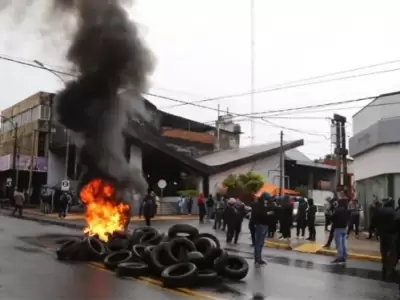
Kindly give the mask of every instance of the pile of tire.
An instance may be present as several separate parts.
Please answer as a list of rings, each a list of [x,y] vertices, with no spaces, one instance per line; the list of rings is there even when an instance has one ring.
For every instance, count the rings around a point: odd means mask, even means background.
[[[167,234],[161,233],[151,227],[141,227],[134,230],[131,234],[121,233],[114,233],[106,243],[95,237],[86,237],[82,239],[74,239],[65,241],[56,253],[59,260],[87,261],[102,261],[107,269],[115,271],[118,276],[125,277],[134,277],[147,276],[160,278],[165,287],[175,288],[177,287],[204,286],[216,284],[223,278],[236,281],[240,281],[247,276],[249,268],[248,262],[240,256],[228,254],[220,245],[219,241],[214,235],[207,233],[200,233],[196,227],[186,224],[177,224],[170,227]]]

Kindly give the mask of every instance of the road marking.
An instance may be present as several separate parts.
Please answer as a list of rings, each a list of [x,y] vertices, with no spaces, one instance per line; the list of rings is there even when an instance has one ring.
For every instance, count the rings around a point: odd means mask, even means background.
[[[314,243],[306,243],[304,244],[299,246],[293,249],[295,251],[303,253],[317,253],[323,246],[322,244]]]

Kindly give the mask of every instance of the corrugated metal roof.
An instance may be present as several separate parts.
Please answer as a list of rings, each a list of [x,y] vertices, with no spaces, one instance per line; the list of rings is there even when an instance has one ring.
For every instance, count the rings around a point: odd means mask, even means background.
[[[216,166],[224,164],[233,161],[245,158],[253,155],[280,147],[280,142],[272,142],[270,143],[257,145],[221,151],[210,154],[197,158],[198,161],[210,166]],[[284,144],[285,145],[292,143],[294,141],[285,141]],[[288,150],[287,152],[292,150]]]
[[[299,161],[308,162],[312,162],[312,160],[305,155],[300,151],[297,149],[293,149],[286,151],[285,154],[286,159],[290,160]]]
[[[167,137],[180,139],[185,140],[202,143],[210,144],[214,144],[215,137],[212,135],[208,133],[197,132],[180,129],[171,128],[165,127],[161,128],[163,129],[162,136]]]

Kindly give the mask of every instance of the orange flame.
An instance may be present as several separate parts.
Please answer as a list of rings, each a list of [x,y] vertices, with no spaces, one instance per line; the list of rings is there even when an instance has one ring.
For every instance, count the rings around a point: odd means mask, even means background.
[[[127,220],[128,212],[130,208],[128,204],[118,203],[112,198],[114,194],[114,188],[100,179],[93,179],[86,185],[82,189],[80,193],[80,197],[82,201],[86,206],[85,220],[87,225],[83,232],[90,236],[97,235],[102,241],[108,241],[109,235],[117,231],[122,231]]]

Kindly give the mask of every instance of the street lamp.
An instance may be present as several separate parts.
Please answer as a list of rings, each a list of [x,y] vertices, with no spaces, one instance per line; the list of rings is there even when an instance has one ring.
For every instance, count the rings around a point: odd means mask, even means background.
[[[68,178],[68,171],[69,159],[70,141],[70,137],[69,130],[67,129],[65,129],[66,137],[66,145],[65,162],[64,179],[67,180]],[[56,72],[47,67],[41,62],[37,60],[32,61],[41,68],[49,72],[55,76],[62,81],[64,85],[66,85],[66,81]]]

